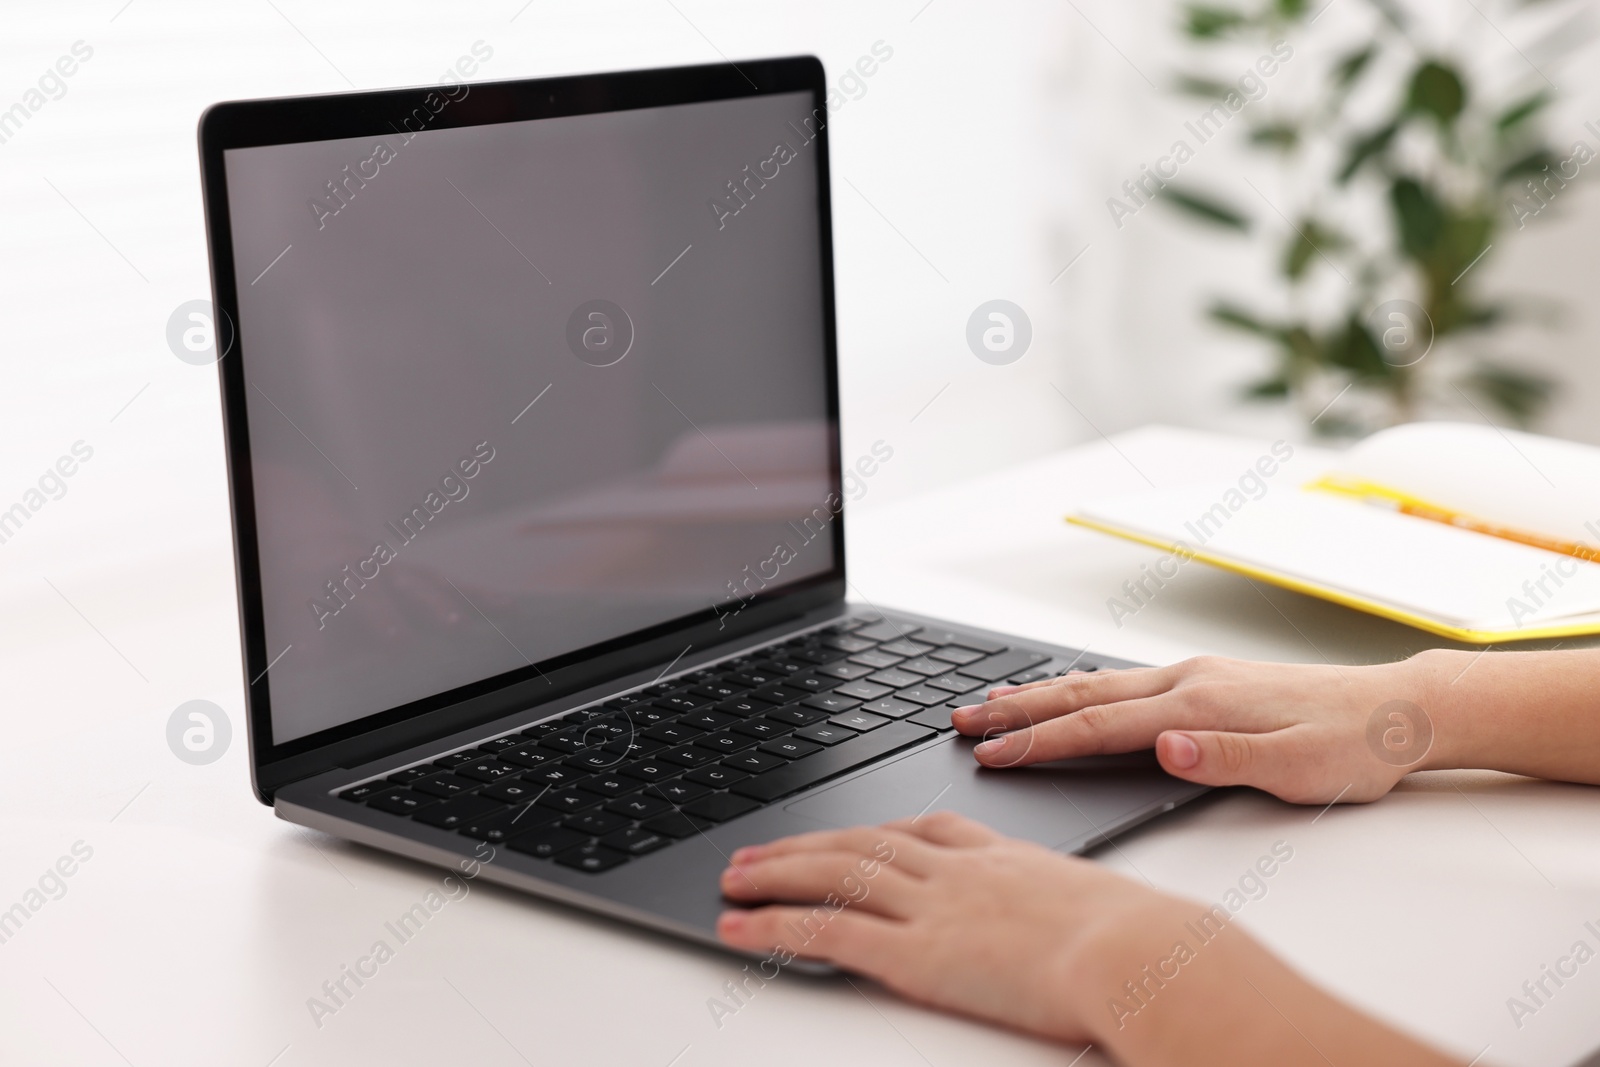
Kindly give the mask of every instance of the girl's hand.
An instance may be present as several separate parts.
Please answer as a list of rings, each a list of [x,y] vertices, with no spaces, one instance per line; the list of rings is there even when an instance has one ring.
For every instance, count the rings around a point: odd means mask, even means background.
[[[1075,673],[1026,685],[991,689],[987,703],[958,709],[951,720],[961,733],[989,738],[974,750],[980,764],[1000,768],[1060,759],[1154,748],[1163,769],[1177,777],[1206,785],[1250,785],[1297,804],[1374,800],[1388,792],[1406,772],[1425,768],[1433,738],[1432,720],[1427,712],[1435,686],[1429,653],[1399,663],[1358,667],[1267,664],[1201,657],[1167,667]]]

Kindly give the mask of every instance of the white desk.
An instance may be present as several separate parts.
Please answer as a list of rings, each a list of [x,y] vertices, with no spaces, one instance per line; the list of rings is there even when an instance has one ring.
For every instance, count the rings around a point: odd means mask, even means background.
[[[12,743],[0,753],[0,910],[11,905],[80,839],[94,854],[0,948],[0,1063],[209,1065],[624,1063],[655,1067],[730,1064],[1064,1064],[1064,1050],[911,1007],[869,984],[780,977],[719,1028],[706,1005],[740,969],[731,959],[483,885],[447,905],[319,1029],[306,1003],[441,879],[442,874],[277,822],[248,794],[227,546],[154,577],[179,583],[159,605],[115,592],[155,580],[149,574],[74,578],[72,590],[97,589],[90,614],[114,648],[58,602],[25,628],[10,622],[4,672]],[[1489,1062],[1564,1066],[1600,1042],[1600,961],[1593,961],[1517,1030],[1505,1001],[1581,938],[1600,946],[1582,924],[1600,917],[1600,792],[1491,775],[1422,775],[1377,805],[1316,812],[1245,793],[1210,799],[1124,838],[1102,860],[1196,899],[1217,900],[1274,841],[1288,841],[1295,854],[1239,919],[1311,976],[1365,1008],[1470,1057],[1489,1044]],[[1393,658],[1438,642],[1418,632],[1193,565],[1119,630],[1104,602],[1155,553],[1061,523],[1074,500],[1192,478],[1236,478],[1265,445],[1153,428],[1065,452],[998,476],[874,509],[870,495],[850,522],[851,569],[857,598],[1153,662],[1204,651],[1283,660],[1359,662]],[[235,716],[235,745],[217,764],[191,768],[167,752],[164,722],[180,701],[212,698]]]

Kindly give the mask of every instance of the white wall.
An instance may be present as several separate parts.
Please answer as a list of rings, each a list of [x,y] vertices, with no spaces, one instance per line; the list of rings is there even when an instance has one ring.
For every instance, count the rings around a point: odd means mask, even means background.
[[[165,347],[164,325],[175,305],[208,293],[194,138],[197,115],[213,100],[430,82],[479,38],[495,49],[482,75],[497,78],[813,51],[837,72],[882,39],[895,54],[834,120],[836,229],[847,456],[881,438],[896,447],[865,506],[1064,445],[1154,420],[1273,433],[1293,425],[1284,413],[1240,410],[1230,392],[1261,356],[1198,324],[1205,294],[1221,284],[1260,287],[1265,279],[1248,247],[1188,227],[1158,205],[1115,229],[1103,200],[1167,145],[1193,106],[1158,90],[1173,67],[1172,9],[1165,1],[1055,0],[751,3],[747,0],[514,0],[452,4],[369,0],[331,5],[299,0],[98,0],[0,11],[0,109],[8,106],[76,40],[95,54],[0,152],[0,504],[8,505],[78,439],[96,455],[0,554],[0,641],[21,631],[85,632],[48,580],[119,644],[187,639],[233,623],[213,607],[231,578],[215,370],[181,364]],[[1569,302],[1573,331],[1543,349],[1573,382],[1551,424],[1558,432],[1600,441],[1600,330],[1587,295],[1598,272],[1592,236],[1600,202],[1586,186],[1486,268]],[[997,296],[1023,305],[1034,323],[1033,350],[1008,368],[983,365],[965,348],[964,327],[974,306]],[[1194,176],[1237,186],[1239,155],[1220,142],[1194,163]],[[1591,92],[1562,115],[1573,134],[1600,111]],[[1428,0],[1431,9],[1470,19],[1452,0]]]

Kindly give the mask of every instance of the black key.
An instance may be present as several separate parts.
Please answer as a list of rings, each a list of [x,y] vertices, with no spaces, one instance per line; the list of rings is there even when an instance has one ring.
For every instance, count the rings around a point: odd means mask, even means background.
[[[795,727],[791,724],[785,723],[766,718],[757,718],[736,724],[732,729],[735,733],[741,733],[762,740],[786,734]]]
[[[694,782],[679,779],[667,782],[656,783],[646,787],[645,795],[658,797],[675,805],[684,803],[708,794],[712,791],[710,787]]]
[[[785,681],[785,687],[789,687],[801,689],[808,693],[818,693],[828,691],[840,684],[840,679],[816,672],[808,672],[794,675]]]
[[[604,798],[596,794],[575,788],[569,787],[549,792],[538,800],[538,804],[549,809],[569,813],[575,813],[600,804]]]
[[[570,712],[560,718],[569,726],[585,724],[591,720],[605,717],[610,713],[605,709],[598,707],[591,707]]]
[[[827,723],[813,725],[800,729],[792,736],[830,746],[858,737],[857,732],[848,728]]]
[[[928,653],[929,657],[959,666],[967,664],[983,658],[985,654],[979,651],[954,645],[948,645],[936,649]]]
[[[677,721],[679,725],[693,726],[706,731],[720,730],[738,721],[738,717],[711,710],[703,710],[684,716]]]
[[[1009,684],[1021,685],[1057,676],[1060,672],[1045,667],[1041,668],[1033,668],[1012,676],[1008,680]]]
[[[609,710],[623,710],[646,701],[647,699],[642,693],[635,692],[623,694],[605,702],[602,706]]]
[[[677,681],[657,682],[638,691],[647,697],[660,697],[673,693],[681,687],[681,683]]]
[[[564,850],[583,843],[585,839],[584,835],[559,827],[551,826],[511,838],[507,843],[508,848],[540,858],[550,858]]]
[[[415,781],[411,786],[415,790],[434,797],[446,798],[475,789],[480,783],[449,773],[436,773],[433,776]]]
[[[623,757],[624,761],[636,759],[650,755],[669,746],[667,742],[641,737],[614,740],[603,746],[600,751]]]
[[[672,804],[658,797],[640,793],[609,801],[605,806],[605,810],[630,819],[644,819],[672,810]]]
[[[895,697],[901,700],[925,706],[931,706],[944,703],[951,699],[952,694],[944,690],[925,685],[916,685],[896,692]]]
[[[570,725],[560,719],[547,720],[522,731],[521,737],[527,740],[536,740],[565,728]]]
[[[874,714],[896,719],[903,718],[922,709],[921,705],[893,698],[886,698],[871,702],[862,706],[860,710]]]
[[[779,675],[775,673],[765,672],[754,669],[748,669],[731,673],[725,676],[725,681],[730,684],[734,684],[747,688],[756,688],[776,683],[779,679]]]
[[[542,748],[534,744],[526,743],[520,746],[502,751],[499,756],[502,761],[526,768],[534,768],[561,757],[551,750]]]
[[[773,800],[861,766],[898,750],[937,735],[930,730],[899,721],[849,741],[733,786],[731,792],[764,802]]]
[[[653,758],[644,758],[618,768],[618,773],[646,782],[655,782],[674,777],[682,773],[683,768],[662,762]]]
[[[987,686],[987,683],[955,673],[947,673],[926,679],[925,685],[945,690],[957,695],[968,693]]]
[[[908,657],[924,655],[932,650],[934,646],[914,640],[903,639],[882,645],[879,650],[888,653],[903,657]]]
[[[851,662],[875,669],[885,669],[893,666],[905,658],[878,650],[870,652],[862,653],[851,657]]]
[[[954,708],[948,705],[927,708],[904,721],[928,727],[941,731],[946,731],[952,729],[951,716]]]
[[[724,730],[698,738],[694,743],[696,746],[724,755],[738,752],[757,744],[757,739],[742,733]]]
[[[896,688],[900,688],[918,684],[924,679],[923,675],[904,672],[894,669],[875,672],[870,677],[873,681]]]
[[[714,702],[704,697],[692,696],[685,693],[681,693],[659,698],[654,701],[655,707],[684,713],[693,711]]]
[[[584,789],[608,797],[617,797],[638,790],[641,784],[639,780],[618,774],[601,774],[588,779],[584,784]]]
[[[924,656],[903,660],[894,670],[913,673],[926,677],[942,674],[949,670],[949,665],[941,661]]]
[[[405,785],[437,773],[437,768],[428,766],[410,768],[388,775],[386,781],[398,785]]]
[[[753,775],[759,775],[785,765],[787,761],[781,757],[755,751],[746,751],[723,761],[722,765]]]
[[[508,735],[482,743],[478,747],[479,751],[491,755],[496,754],[505,749],[515,747],[520,743],[518,738],[513,735]]]
[[[848,654],[854,654],[864,652],[874,647],[875,642],[853,635],[841,635],[828,636],[822,639],[821,644]]]
[[[839,687],[832,691],[834,695],[865,701],[875,700],[888,695],[893,691],[890,687],[867,681],[857,681]]]
[[[747,696],[764,701],[770,704],[782,705],[796,701],[809,694],[809,690],[802,690],[790,688],[785,685],[773,685],[756,690]]]
[[[674,812],[656,817],[641,824],[642,829],[674,838],[682,838],[690,836],[712,824],[686,816],[678,812]]]
[[[759,747],[759,751],[791,760],[807,756],[822,750],[823,746],[813,742],[792,737],[774,739],[763,743]]]
[[[403,815],[411,814],[437,802],[436,798],[397,787],[392,787],[388,790],[375,795],[368,802],[368,806],[384,812]]]
[[[553,764],[526,773],[521,777],[525,781],[540,784],[547,784],[553,787],[562,787],[574,784],[587,778],[586,772],[573,768]]]
[[[690,690],[691,695],[704,697],[710,700],[717,701],[728,699],[733,697],[749,686],[744,687],[722,683],[697,685]]]
[[[918,641],[930,642],[937,645],[955,645],[976,650],[988,654],[1003,653],[1008,646],[989,639],[961,633],[928,628],[916,631],[915,636]]]
[[[458,828],[459,832],[476,839],[498,843],[506,841],[511,838],[551,824],[560,818],[559,814],[526,804],[509,809],[502,805],[495,805],[495,811],[482,817],[468,820]]]
[[[830,723],[863,732],[875,729],[884,725],[892,720],[858,710],[842,713],[834,716],[830,719]]]
[[[585,723],[575,729],[583,741],[589,744],[603,744],[610,740],[627,737],[635,732],[636,726],[624,716],[607,715],[606,717]]]
[[[647,854],[672,843],[672,838],[665,835],[648,831],[641,828],[631,828],[617,831],[602,838],[600,843],[604,846],[631,856],[639,856]]]
[[[788,658],[813,665],[824,665],[843,658],[847,654],[839,650],[819,645],[793,649],[788,652]]]
[[[547,736],[540,741],[540,745],[548,749],[567,755],[574,754],[590,747],[590,743],[583,738],[581,731],[575,731],[568,730]]]
[[[714,762],[718,759],[717,753],[706,749],[693,746],[683,746],[663,752],[659,758],[666,762],[689,768],[701,766],[707,763]]]
[[[761,671],[778,675],[780,678],[806,670],[809,666],[796,662],[785,661],[780,658],[769,658],[756,663],[756,668]]]
[[[772,707],[767,702],[743,697],[738,699],[723,701],[714,706],[712,710],[738,718],[744,718],[762,714]]]
[[[875,641],[890,641],[907,636],[916,630],[915,626],[906,626],[887,620],[881,620],[854,630],[854,634],[859,637]]]
[[[338,794],[341,798],[355,802],[359,802],[367,799],[390,788],[390,784],[380,781],[373,781],[349,788]]]
[[[525,802],[534,800],[550,787],[544,783],[535,783],[517,779],[507,779],[485,787],[477,795],[509,803]]]
[[[627,826],[631,820],[627,817],[602,811],[594,811],[566,817],[561,824],[564,828],[591,836],[599,836]]]
[[[760,802],[748,798],[727,793],[718,793],[695,801],[684,806],[683,813],[693,817],[706,819],[716,822],[723,822],[761,807]]]
[[[871,673],[874,668],[856,663],[841,662],[831,664],[818,668],[816,673],[823,674],[845,681],[853,681]]]
[[[963,667],[961,673],[990,682],[994,682],[1025,670],[1049,659],[1047,655],[1019,649],[990,656]]]
[[[582,772],[590,773],[613,770],[637,757],[627,753],[610,752],[603,750],[591,750],[566,758],[563,763]]]
[[[724,765],[709,765],[691,770],[684,774],[683,780],[705,785],[715,788],[722,788],[749,776],[744,772]]]
[[[643,736],[648,739],[657,740],[669,744],[681,744],[701,735],[705,732],[702,728],[674,722],[660,724],[651,727],[643,732]]]
[[[488,814],[505,812],[504,805],[479,796],[467,795],[429,806],[417,814],[416,821],[432,826],[454,830],[469,824],[472,820],[479,819]]]
[[[628,861],[628,855],[597,844],[589,844],[564,852],[555,858],[556,863],[588,873],[602,873]]]
[[[641,729],[674,719],[677,713],[666,709],[658,708],[651,704],[637,704],[628,708],[624,713],[628,719]]]
[[[831,693],[814,695],[801,702],[802,706],[832,714],[853,709],[859,706],[861,701],[848,697],[842,697]]]
[[[765,717],[772,720],[798,726],[808,725],[826,719],[826,713],[796,705],[769,711]]]
[[[455,753],[433,760],[433,766],[444,769],[452,769],[463,764],[468,763],[480,758],[479,754],[470,751]]]

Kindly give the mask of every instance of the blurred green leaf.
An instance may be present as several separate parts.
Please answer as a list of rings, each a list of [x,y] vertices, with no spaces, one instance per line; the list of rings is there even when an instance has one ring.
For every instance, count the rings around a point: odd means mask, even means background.
[[[1354,141],[1348,146],[1345,162],[1338,172],[1336,180],[1339,185],[1344,185],[1370,160],[1385,152],[1393,141],[1400,128],[1400,122],[1394,121]]]
[[[1283,334],[1281,328],[1273,326],[1265,322],[1251,312],[1225,301],[1219,301],[1210,307],[1207,314],[1215,322],[1258,336],[1281,341]]]
[[[1295,124],[1287,122],[1278,122],[1257,126],[1251,129],[1249,136],[1250,143],[1269,146],[1288,152],[1299,144],[1300,128]]]
[[[1554,169],[1561,161],[1551,150],[1541,147],[1514,161],[1503,168],[1496,178],[1496,184],[1502,186],[1520,180],[1542,175],[1547,167]]]
[[[1221,100],[1237,89],[1234,85],[1220,80],[1204,76],[1185,74],[1179,74],[1175,80],[1175,88],[1181,93],[1209,100]]]
[[[1352,313],[1331,338],[1327,347],[1328,363],[1347,369],[1359,378],[1381,379],[1394,377],[1396,369],[1382,359],[1381,351],[1365,322]]]
[[[1520,426],[1526,427],[1548,402],[1554,391],[1554,383],[1544,376],[1495,364],[1486,363],[1463,379],[1462,385],[1478,393],[1510,417]]]
[[[1296,232],[1290,237],[1281,271],[1291,280],[1299,280],[1315,258],[1346,247],[1347,243],[1343,236],[1327,227],[1314,218],[1305,217],[1296,224]]]
[[[1178,189],[1170,186],[1163,192],[1160,200],[1207,222],[1243,232],[1248,231],[1250,226],[1249,218],[1231,207],[1207,195]]]
[[[1297,20],[1306,14],[1309,6],[1306,0],[1276,0],[1276,10],[1279,18],[1290,21]]]
[[[1215,39],[1248,24],[1250,20],[1246,14],[1236,9],[1204,4],[1188,4],[1184,12],[1186,32],[1192,37],[1200,39]]]
[[[1552,95],[1546,91],[1542,90],[1513,105],[1501,113],[1495,124],[1497,130],[1503,133],[1511,131],[1520,124],[1540,111],[1552,101]]]
[[[1337,63],[1333,72],[1335,85],[1341,89],[1350,87],[1367,68],[1377,53],[1376,45],[1367,46],[1349,54]]]
[[[1279,375],[1249,383],[1242,389],[1240,395],[1247,399],[1254,400],[1269,400],[1286,398],[1290,392],[1290,384],[1286,377]]]
[[[1411,258],[1421,261],[1427,260],[1438,246],[1444,226],[1444,210],[1433,191],[1411,178],[1398,178],[1391,184],[1390,199],[1403,249]]]
[[[1406,106],[1410,111],[1432,115],[1442,126],[1452,123],[1461,113],[1465,105],[1466,95],[1465,87],[1455,70],[1436,60],[1428,60],[1418,67],[1409,86]]]

